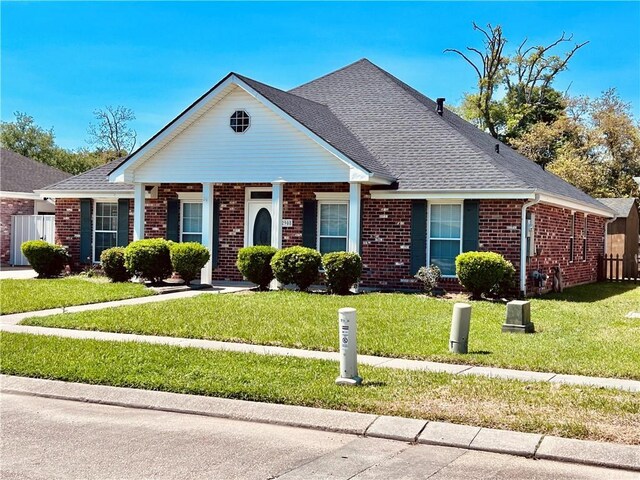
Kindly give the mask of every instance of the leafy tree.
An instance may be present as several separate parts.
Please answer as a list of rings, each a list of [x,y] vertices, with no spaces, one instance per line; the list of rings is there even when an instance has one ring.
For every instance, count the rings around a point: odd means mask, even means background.
[[[114,107],[108,106],[103,109],[98,109],[93,112],[98,123],[89,125],[88,133],[90,138],[89,142],[97,147],[98,150],[106,152],[113,158],[117,158],[125,155],[134,149],[137,141],[137,135],[135,130],[129,126],[128,122],[135,120],[135,114],[130,108],[119,106]]]

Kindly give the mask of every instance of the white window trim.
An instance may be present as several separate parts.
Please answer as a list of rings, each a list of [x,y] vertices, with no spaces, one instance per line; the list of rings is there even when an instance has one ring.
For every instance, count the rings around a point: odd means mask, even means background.
[[[238,109],[234,109],[229,116],[229,127],[234,133],[239,134],[243,134],[245,133],[251,128],[252,124],[252,118],[251,116],[246,109],[242,108]],[[233,115],[238,112],[243,112],[248,118],[248,124],[246,129],[242,131],[238,131],[234,130],[231,126],[231,120]]]
[[[344,251],[348,251],[349,243],[349,209],[348,192],[345,200],[333,199],[318,200],[317,217],[316,244],[316,248],[318,252],[322,253],[320,249],[320,242],[321,236],[320,232],[321,224],[321,211],[322,205],[346,205],[347,212],[346,213],[347,224],[346,226],[347,230],[347,234],[344,236],[338,236],[322,235],[323,238],[345,238],[346,242]],[[316,192],[316,196],[318,195]]]
[[[255,199],[251,198],[251,192],[273,192],[273,188],[270,186],[268,187],[245,187],[245,194],[244,217],[244,245],[245,247],[250,245],[249,233],[250,229],[249,204],[256,203],[260,203],[266,205],[268,202],[269,206],[268,208],[271,215],[272,214],[273,198],[269,199]],[[273,222],[273,215],[272,220]]]
[[[200,196],[197,199],[192,197],[190,198],[180,199],[180,208],[179,225],[180,223],[179,239],[180,243],[183,243],[183,234],[192,235],[197,235],[199,232],[184,232],[183,228],[184,224],[184,213],[183,206],[186,204],[202,204],[202,192],[188,192],[191,193],[196,193]],[[200,232],[201,238],[201,244],[203,231]],[[202,213],[204,216],[204,211]]]
[[[272,192],[273,188],[271,187],[246,187],[245,190],[245,201],[248,202],[265,202],[273,200],[271,199],[252,199],[251,197],[251,193],[254,192]]]
[[[348,202],[349,200],[349,192],[314,192],[316,200],[321,201],[330,201],[343,202],[341,201]]]
[[[118,199],[110,198],[94,198],[93,201],[92,224],[92,263],[97,264],[101,263],[99,258],[96,258],[96,233],[115,233],[116,237],[116,247],[117,245],[117,241],[118,231],[117,229],[119,216],[118,207]],[[116,205],[116,230],[97,230],[96,226],[97,226],[96,220],[97,214],[97,203],[108,203]]]
[[[433,240],[459,240],[459,250],[458,255],[462,253],[462,249],[464,230],[463,232],[464,224],[464,201],[462,200],[453,201],[444,199],[445,200],[432,200],[427,202],[428,207],[427,222],[427,240],[426,245],[427,253],[427,266],[431,265],[430,246],[432,238],[431,237],[431,227],[430,227],[432,215],[432,205],[460,205],[460,238],[438,238]],[[443,273],[442,278],[447,278],[454,279],[458,277],[455,274],[451,275],[444,275]]]
[[[203,194],[202,192],[196,192],[190,191],[188,192],[177,192],[178,199],[181,201],[185,201],[192,202],[192,203],[197,202],[197,201],[202,202]]]

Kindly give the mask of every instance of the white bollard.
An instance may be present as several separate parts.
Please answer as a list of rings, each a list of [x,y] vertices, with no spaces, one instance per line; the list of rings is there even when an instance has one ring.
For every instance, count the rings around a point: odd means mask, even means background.
[[[471,305],[464,303],[455,303],[453,311],[452,322],[450,335],[449,348],[450,352],[457,353],[466,354],[468,350],[468,339],[470,326],[471,310]]]
[[[356,320],[356,309],[352,308],[342,308],[338,310],[339,316],[339,330],[340,352],[340,375],[336,380],[336,384],[341,385],[358,385],[362,382],[362,378],[358,376],[357,363],[357,344],[356,335],[357,331]]]

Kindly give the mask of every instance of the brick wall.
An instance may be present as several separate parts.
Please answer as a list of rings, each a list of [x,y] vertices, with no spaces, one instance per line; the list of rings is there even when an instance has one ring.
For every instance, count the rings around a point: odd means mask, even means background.
[[[0,264],[4,265],[8,265],[10,261],[11,237],[11,215],[34,215],[34,201],[25,199],[7,198],[3,197],[0,201]]]
[[[56,244],[66,246],[72,259],[71,267],[75,270],[79,269],[81,261],[80,256],[80,199],[74,198],[67,199],[55,199]]]

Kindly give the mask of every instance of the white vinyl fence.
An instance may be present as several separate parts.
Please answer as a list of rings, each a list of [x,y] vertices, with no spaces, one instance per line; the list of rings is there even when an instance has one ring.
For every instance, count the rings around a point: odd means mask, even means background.
[[[30,240],[44,240],[50,243],[55,243],[55,215],[13,215],[12,219],[10,264],[17,266],[27,266],[28,262],[21,252],[21,247],[22,243]]]

